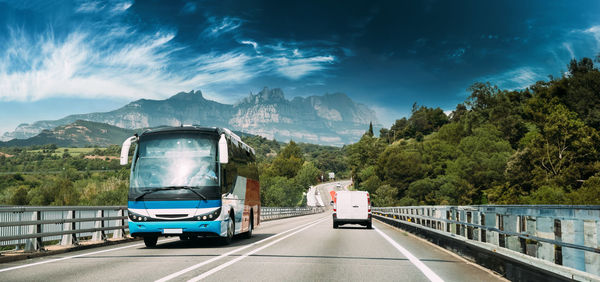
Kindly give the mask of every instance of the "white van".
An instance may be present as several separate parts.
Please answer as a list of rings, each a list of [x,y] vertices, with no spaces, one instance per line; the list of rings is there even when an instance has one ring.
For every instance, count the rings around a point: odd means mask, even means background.
[[[348,224],[358,224],[365,225],[368,229],[372,229],[372,219],[369,193],[365,191],[337,191],[334,198],[333,217],[333,228],[338,228],[339,225]]]

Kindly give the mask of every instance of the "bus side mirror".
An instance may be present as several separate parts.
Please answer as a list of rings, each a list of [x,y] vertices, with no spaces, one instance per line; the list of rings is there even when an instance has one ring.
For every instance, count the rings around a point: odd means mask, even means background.
[[[218,144],[219,156],[219,162],[222,164],[227,164],[228,162],[228,148],[227,141],[224,134],[221,134],[221,136]]]
[[[137,140],[137,136],[133,136],[127,139],[126,139],[122,145],[120,157],[120,165],[126,165],[128,164],[128,160],[129,150],[131,146],[132,142],[138,141]]]

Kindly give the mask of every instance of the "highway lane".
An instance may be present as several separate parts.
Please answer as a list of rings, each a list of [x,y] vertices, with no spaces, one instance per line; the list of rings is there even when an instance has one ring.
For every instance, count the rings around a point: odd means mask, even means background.
[[[431,281],[413,263],[379,235],[376,230],[368,230],[360,226],[347,225],[333,230],[331,219],[327,219],[278,243],[257,252],[221,270],[206,277],[206,281],[378,281]],[[502,281],[503,279],[466,262],[428,243],[408,235],[379,222],[374,222],[374,228],[383,232],[415,256],[444,281]],[[210,271],[209,267],[181,276],[185,280],[192,279]],[[243,255],[243,251],[235,255]]]
[[[327,213],[265,222],[256,230],[252,239],[237,239],[229,246],[219,246],[215,240],[197,241],[183,241],[173,238],[164,239],[156,248],[149,249],[139,242],[129,243],[4,264],[0,264],[0,281],[116,281],[153,281],[161,279],[175,281],[184,281],[203,278],[208,281],[324,281],[391,281],[395,280],[410,281],[429,281],[428,277],[404,254],[383,238],[380,231],[404,248],[435,274],[445,281],[496,281],[501,279],[430,244],[384,224],[374,221],[375,230],[369,230],[357,225],[343,226],[339,229],[332,229],[331,214]],[[327,190],[332,189],[331,184],[318,187],[326,203],[330,202]]]

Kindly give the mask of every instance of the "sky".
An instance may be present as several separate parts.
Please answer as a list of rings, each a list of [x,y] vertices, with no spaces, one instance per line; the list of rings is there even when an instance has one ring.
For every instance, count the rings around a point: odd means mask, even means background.
[[[246,0],[199,1],[179,0],[163,1],[103,0],[79,1],[10,1],[0,0],[0,132],[12,130],[21,123],[60,118],[70,114],[112,110],[138,99],[165,99],[181,91],[201,90],[206,98],[231,104],[265,87],[282,89],[288,98],[340,92],[376,110],[381,125],[388,127],[397,119],[410,115],[413,103],[450,110],[470,96],[466,89],[475,82],[490,82],[504,89],[523,89],[537,81],[563,75],[571,58],[596,57],[600,52],[600,1],[437,1],[433,0],[411,1],[394,0],[388,1],[256,1]]]

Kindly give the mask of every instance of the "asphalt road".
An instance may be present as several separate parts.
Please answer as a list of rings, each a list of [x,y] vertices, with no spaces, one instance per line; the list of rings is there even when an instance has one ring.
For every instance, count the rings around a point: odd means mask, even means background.
[[[251,239],[235,239],[230,246],[221,246],[214,240],[181,241],[177,238],[162,238],[156,248],[146,248],[141,242],[135,242],[9,263],[0,264],[0,281],[193,281],[203,279],[209,281],[449,281],[501,281],[500,277],[462,260],[442,249],[377,221],[373,222],[374,229],[369,230],[357,225],[346,225],[333,230],[330,212],[320,214],[263,222]],[[329,202],[329,190],[333,189],[331,185],[317,186],[325,203]]]

